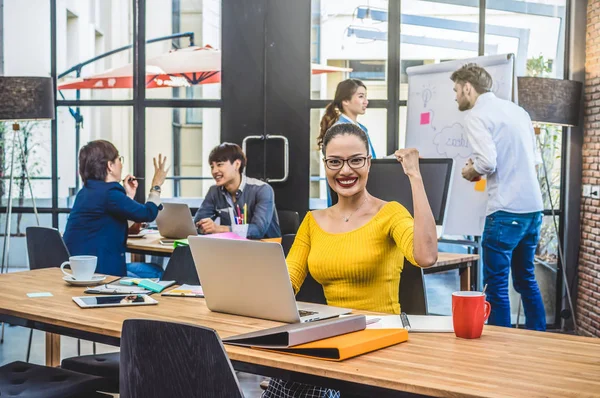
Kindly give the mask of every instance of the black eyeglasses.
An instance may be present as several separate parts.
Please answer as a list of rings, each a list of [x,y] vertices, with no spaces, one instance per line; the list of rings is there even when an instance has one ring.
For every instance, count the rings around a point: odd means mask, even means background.
[[[350,168],[355,169],[359,169],[363,167],[366,163],[367,159],[371,158],[371,156],[358,156],[346,159],[335,158],[323,159],[327,168],[331,170],[339,170],[343,168],[344,163],[347,163]]]

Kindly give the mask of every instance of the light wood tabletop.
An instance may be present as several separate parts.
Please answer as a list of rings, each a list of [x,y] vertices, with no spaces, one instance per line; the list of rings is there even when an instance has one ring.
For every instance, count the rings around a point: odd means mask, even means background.
[[[408,342],[341,362],[330,362],[226,345],[228,355],[237,369],[270,375],[281,375],[284,371],[293,379],[349,388],[351,392],[371,396],[392,396],[399,391],[441,397],[600,397],[600,339],[486,326],[482,338],[473,340],[458,339],[451,333],[411,333]],[[53,268],[0,275],[0,320],[19,324],[26,324],[38,329],[101,341],[102,336],[118,345],[123,321],[134,317],[195,324],[215,329],[222,338],[238,334],[280,325],[275,322],[211,312],[206,306],[204,299],[170,297],[154,295],[159,305],[115,308],[81,309],[72,300],[73,296],[83,295],[83,288],[69,286],[63,281],[60,269]],[[47,355],[54,356],[54,365],[59,351],[56,335],[49,333]],[[52,297],[28,298],[28,292],[50,292]]]
[[[137,238],[127,238],[127,250],[136,253],[160,254],[168,256],[173,252],[174,248],[173,244],[164,245],[160,243],[160,240],[164,238],[158,232],[154,233],[146,233],[143,237]]]

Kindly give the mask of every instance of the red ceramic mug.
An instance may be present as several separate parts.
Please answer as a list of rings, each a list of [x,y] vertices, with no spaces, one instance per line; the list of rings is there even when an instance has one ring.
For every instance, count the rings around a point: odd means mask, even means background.
[[[479,338],[482,333],[484,322],[488,319],[491,310],[491,306],[489,302],[485,301],[485,296],[482,292],[470,291],[459,291],[452,294],[452,311],[454,330],[456,336],[461,338],[470,339]]]

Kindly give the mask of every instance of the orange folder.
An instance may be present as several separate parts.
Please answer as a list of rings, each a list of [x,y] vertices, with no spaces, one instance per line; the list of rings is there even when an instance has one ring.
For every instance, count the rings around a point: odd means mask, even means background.
[[[263,350],[272,351],[300,356],[308,357],[333,361],[340,361],[360,355],[404,342],[408,340],[408,330],[404,329],[366,329],[359,331],[345,334],[287,348],[271,349],[252,347]]]

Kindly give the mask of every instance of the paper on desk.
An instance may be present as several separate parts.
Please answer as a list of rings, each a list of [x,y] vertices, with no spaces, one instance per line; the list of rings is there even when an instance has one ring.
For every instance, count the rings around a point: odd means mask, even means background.
[[[52,293],[48,292],[34,292],[32,293],[27,293],[27,296],[31,298],[46,297],[52,297],[53,295]]]
[[[450,316],[424,315],[407,315],[410,323],[410,332],[432,332],[437,333],[454,331],[452,317]],[[367,329],[371,329],[404,328],[399,315],[390,315],[388,316],[367,316]],[[376,318],[380,318],[378,321],[369,323],[370,319],[376,320]]]
[[[97,294],[147,294],[152,293],[151,291],[142,287],[135,285],[129,285],[121,284],[120,281],[138,279],[146,279],[159,284],[163,285],[165,288],[175,284],[175,281],[163,281],[156,278],[140,278],[124,277],[110,283],[87,288],[86,290],[90,293]]]
[[[161,294],[164,296],[174,296],[195,297],[204,297],[203,290],[200,285],[193,285],[183,284],[181,286],[163,293]]]

